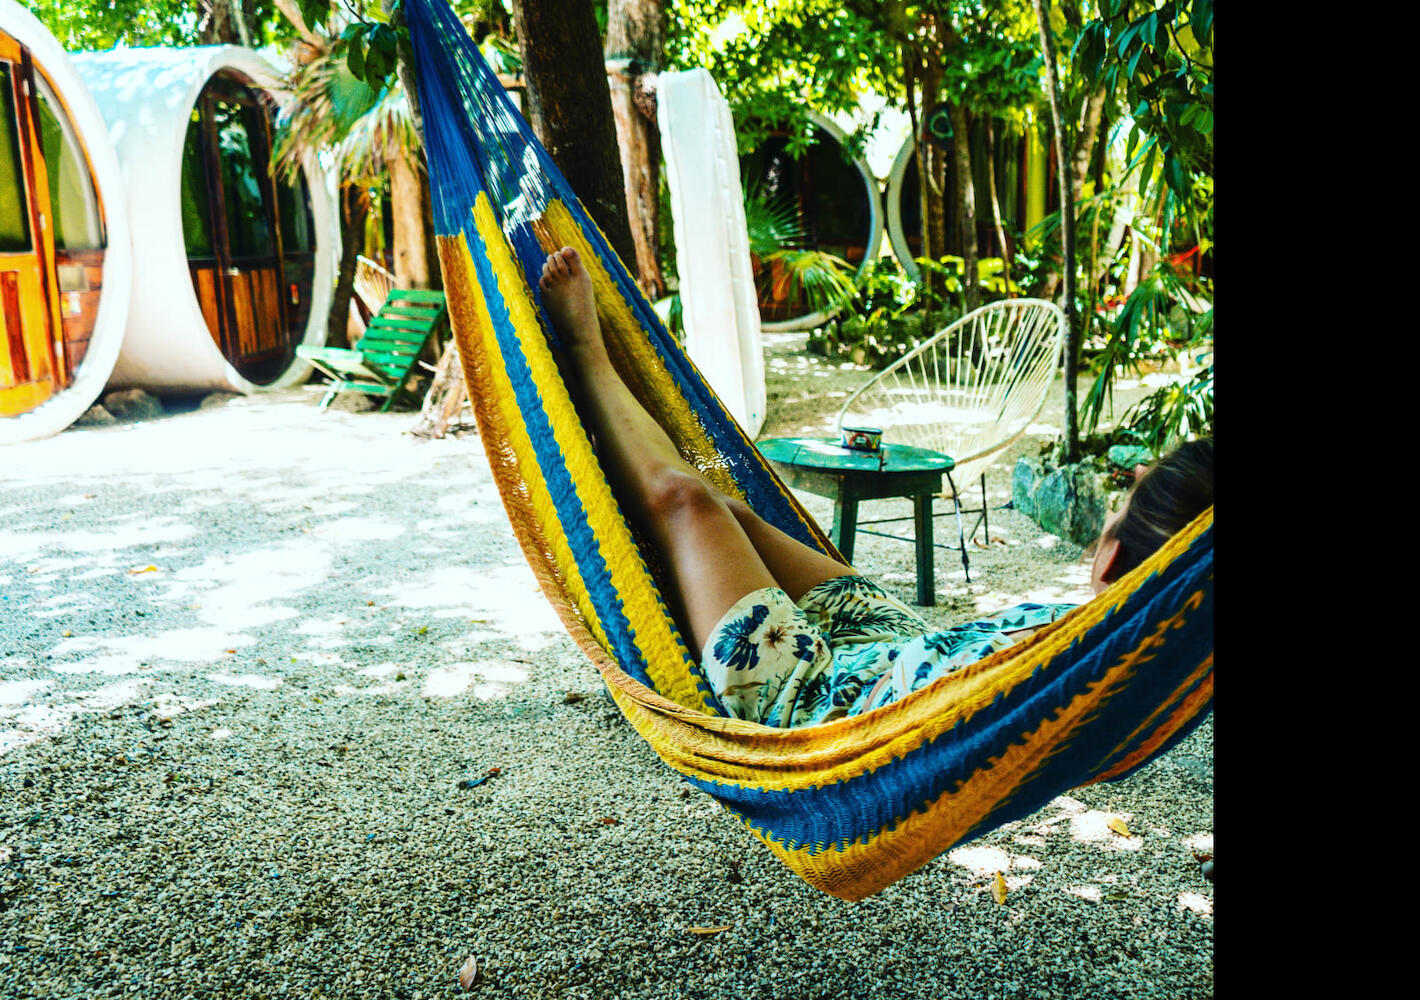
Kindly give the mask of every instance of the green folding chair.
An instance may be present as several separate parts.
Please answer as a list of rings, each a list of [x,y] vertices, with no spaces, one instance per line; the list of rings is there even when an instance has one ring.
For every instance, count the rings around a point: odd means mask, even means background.
[[[389,410],[426,342],[448,320],[445,295],[438,291],[393,289],[354,348],[348,349],[299,344],[297,354],[332,379],[331,386],[320,402],[319,409],[324,410],[338,394],[348,391],[386,397],[380,413]]]

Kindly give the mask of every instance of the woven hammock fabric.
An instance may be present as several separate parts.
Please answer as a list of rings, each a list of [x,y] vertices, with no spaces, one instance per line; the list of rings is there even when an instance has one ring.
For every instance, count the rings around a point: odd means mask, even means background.
[[[589,269],[610,354],[626,383],[689,460],[726,494],[744,500],[770,523],[836,557],[828,539],[771,470],[657,317],[509,99],[445,0],[405,0],[416,64],[441,265],[454,333],[482,440],[516,535],[550,603],[601,673],[621,711],[665,762],[725,806],[798,875],[834,896],[854,901],[877,891],[955,845],[1034,811],[1070,787],[1127,776],[1190,732],[1212,707],[1212,509],[1096,600],[1014,646],[874,712],[803,729],[775,729],[725,716],[683,640],[648,559],[619,508],[559,368],[560,347],[541,304],[536,279],[549,251],[575,246]]]

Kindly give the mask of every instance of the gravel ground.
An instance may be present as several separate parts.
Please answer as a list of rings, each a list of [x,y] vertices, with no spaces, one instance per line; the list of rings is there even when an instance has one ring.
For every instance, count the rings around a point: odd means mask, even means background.
[[[314,411],[314,396],[293,392],[6,448],[0,459],[0,997],[431,997],[461,995],[456,973],[470,954],[481,963],[473,993],[501,997],[1187,998],[1212,996],[1212,889],[1193,856],[1212,853],[1212,722],[1133,779],[1062,795],[1040,812],[956,850],[856,906],[820,894],[789,874],[734,820],[664,767],[601,695],[599,679],[542,600],[509,530],[476,435],[423,443],[402,434],[413,415]],[[1081,550],[1008,510],[991,515],[992,545],[973,550],[970,586],[954,552],[939,553],[937,621],[954,624],[1025,598],[1084,599],[1088,572]],[[769,337],[770,421],[763,434],[827,433],[842,393],[864,376],[800,353],[801,337]],[[855,563],[907,599],[913,595],[912,547],[861,535]],[[1059,422],[1060,386],[1016,453],[1034,451]],[[992,492],[1005,499],[1010,459],[995,473]],[[997,870],[1009,889],[1004,905],[990,891]],[[828,501],[804,496],[815,516],[829,518]]]

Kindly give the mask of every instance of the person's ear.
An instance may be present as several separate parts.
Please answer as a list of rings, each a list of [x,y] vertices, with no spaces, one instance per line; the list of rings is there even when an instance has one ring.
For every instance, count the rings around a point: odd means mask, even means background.
[[[1121,547],[1118,538],[1106,537],[1098,541],[1092,568],[1092,579],[1096,593],[1102,591],[1104,587],[1115,580],[1118,574],[1116,568],[1121,556]]]

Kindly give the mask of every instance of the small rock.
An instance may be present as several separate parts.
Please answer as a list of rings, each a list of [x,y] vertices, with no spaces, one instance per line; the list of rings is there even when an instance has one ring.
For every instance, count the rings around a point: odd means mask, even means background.
[[[97,403],[90,407],[74,421],[74,426],[105,426],[117,423],[115,417],[101,404]]]
[[[199,405],[198,410],[205,410],[227,406],[234,400],[241,398],[241,394],[217,391],[203,397]]]
[[[141,389],[133,388],[112,392],[103,397],[102,404],[118,421],[140,421],[163,416],[165,411],[161,402],[155,397]]]
[[[1131,470],[1138,465],[1150,465],[1155,461],[1153,453],[1147,448],[1142,446],[1121,444],[1112,446],[1108,449],[1106,456],[1111,465],[1126,470]]]

